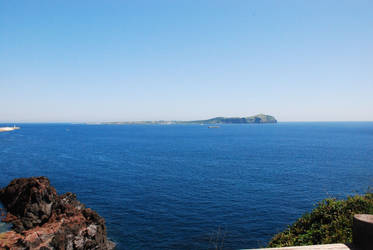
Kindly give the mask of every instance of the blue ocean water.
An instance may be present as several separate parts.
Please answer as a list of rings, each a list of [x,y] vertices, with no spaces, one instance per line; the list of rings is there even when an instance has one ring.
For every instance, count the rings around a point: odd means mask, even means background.
[[[217,130],[198,125],[122,125],[36,124],[20,124],[21,130],[0,134],[0,187],[6,186],[13,178],[44,175],[48,177],[59,193],[74,192],[83,203],[95,210],[106,219],[109,238],[118,243],[118,249],[213,249],[215,243],[224,245],[224,249],[252,248],[265,246],[270,238],[304,213],[311,210],[317,201],[330,196],[343,197],[357,193],[364,193],[373,183],[373,122],[359,122],[341,123],[287,123],[252,125],[223,125]]]

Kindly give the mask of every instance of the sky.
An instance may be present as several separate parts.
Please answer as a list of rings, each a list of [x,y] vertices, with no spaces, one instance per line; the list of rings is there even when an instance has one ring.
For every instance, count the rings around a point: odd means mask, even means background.
[[[82,122],[160,120],[184,120],[205,119],[217,116],[248,116],[260,113],[273,115],[280,121],[373,121],[373,1],[313,0],[274,1],[234,0],[160,0],[104,1],[48,0],[10,1],[0,0],[0,122]]]

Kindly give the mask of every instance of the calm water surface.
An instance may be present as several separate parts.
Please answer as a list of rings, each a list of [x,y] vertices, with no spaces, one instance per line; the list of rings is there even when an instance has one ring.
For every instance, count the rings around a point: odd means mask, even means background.
[[[365,192],[373,183],[373,122],[359,123],[286,123],[255,125],[224,125],[217,129],[212,129],[199,125],[140,125],[124,126],[57,124],[21,124],[21,130],[0,134],[0,187],[6,186],[13,178],[44,175],[48,177],[59,192],[75,192],[83,203],[95,210],[106,219],[109,237],[118,243],[118,249],[213,249],[213,242],[224,242],[225,249],[253,248],[264,246],[272,236],[305,212],[310,211],[316,201],[329,196],[345,197],[352,194]]]

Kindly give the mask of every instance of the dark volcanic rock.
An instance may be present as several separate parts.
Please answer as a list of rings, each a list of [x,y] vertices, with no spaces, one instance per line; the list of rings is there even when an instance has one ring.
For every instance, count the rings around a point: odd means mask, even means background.
[[[76,199],[76,195],[69,193],[59,196],[46,177],[40,177],[36,178],[22,178],[13,180],[8,186],[0,190],[0,200],[4,206],[7,214],[3,221],[13,224],[13,230],[0,235],[0,249],[10,249],[104,249],[113,249],[115,244],[107,240],[105,222],[96,212],[86,207]]]
[[[28,178],[30,179],[22,178],[13,180],[8,186],[0,191],[0,199],[8,213],[8,218],[13,224],[16,231],[21,232],[43,224],[48,221],[52,213],[52,205],[58,203],[59,199],[55,189],[51,187],[48,179],[44,177],[40,177],[38,178]],[[9,218],[12,215],[17,218],[9,219]]]

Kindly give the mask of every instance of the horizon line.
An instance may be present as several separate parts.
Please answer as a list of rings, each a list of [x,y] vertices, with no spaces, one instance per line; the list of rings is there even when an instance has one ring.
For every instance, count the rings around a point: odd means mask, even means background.
[[[135,120],[131,121],[22,121],[14,122],[4,121],[0,121],[0,124],[10,124],[14,125],[19,124],[86,124],[111,125],[109,124],[105,124],[103,123],[130,122],[148,122],[169,121],[177,121],[181,122],[183,121],[175,120],[139,120],[133,121]],[[277,123],[293,123],[302,122],[306,123],[319,122],[373,122],[373,120],[319,120],[301,121],[303,120],[289,121],[290,120],[278,121],[277,119]],[[113,124],[116,125],[142,125],[140,124]],[[177,124],[168,124],[171,125],[179,125]],[[229,124],[236,124],[234,123],[226,123]],[[162,124],[154,124],[157,125],[164,125]],[[186,119],[185,122],[189,122]]]

